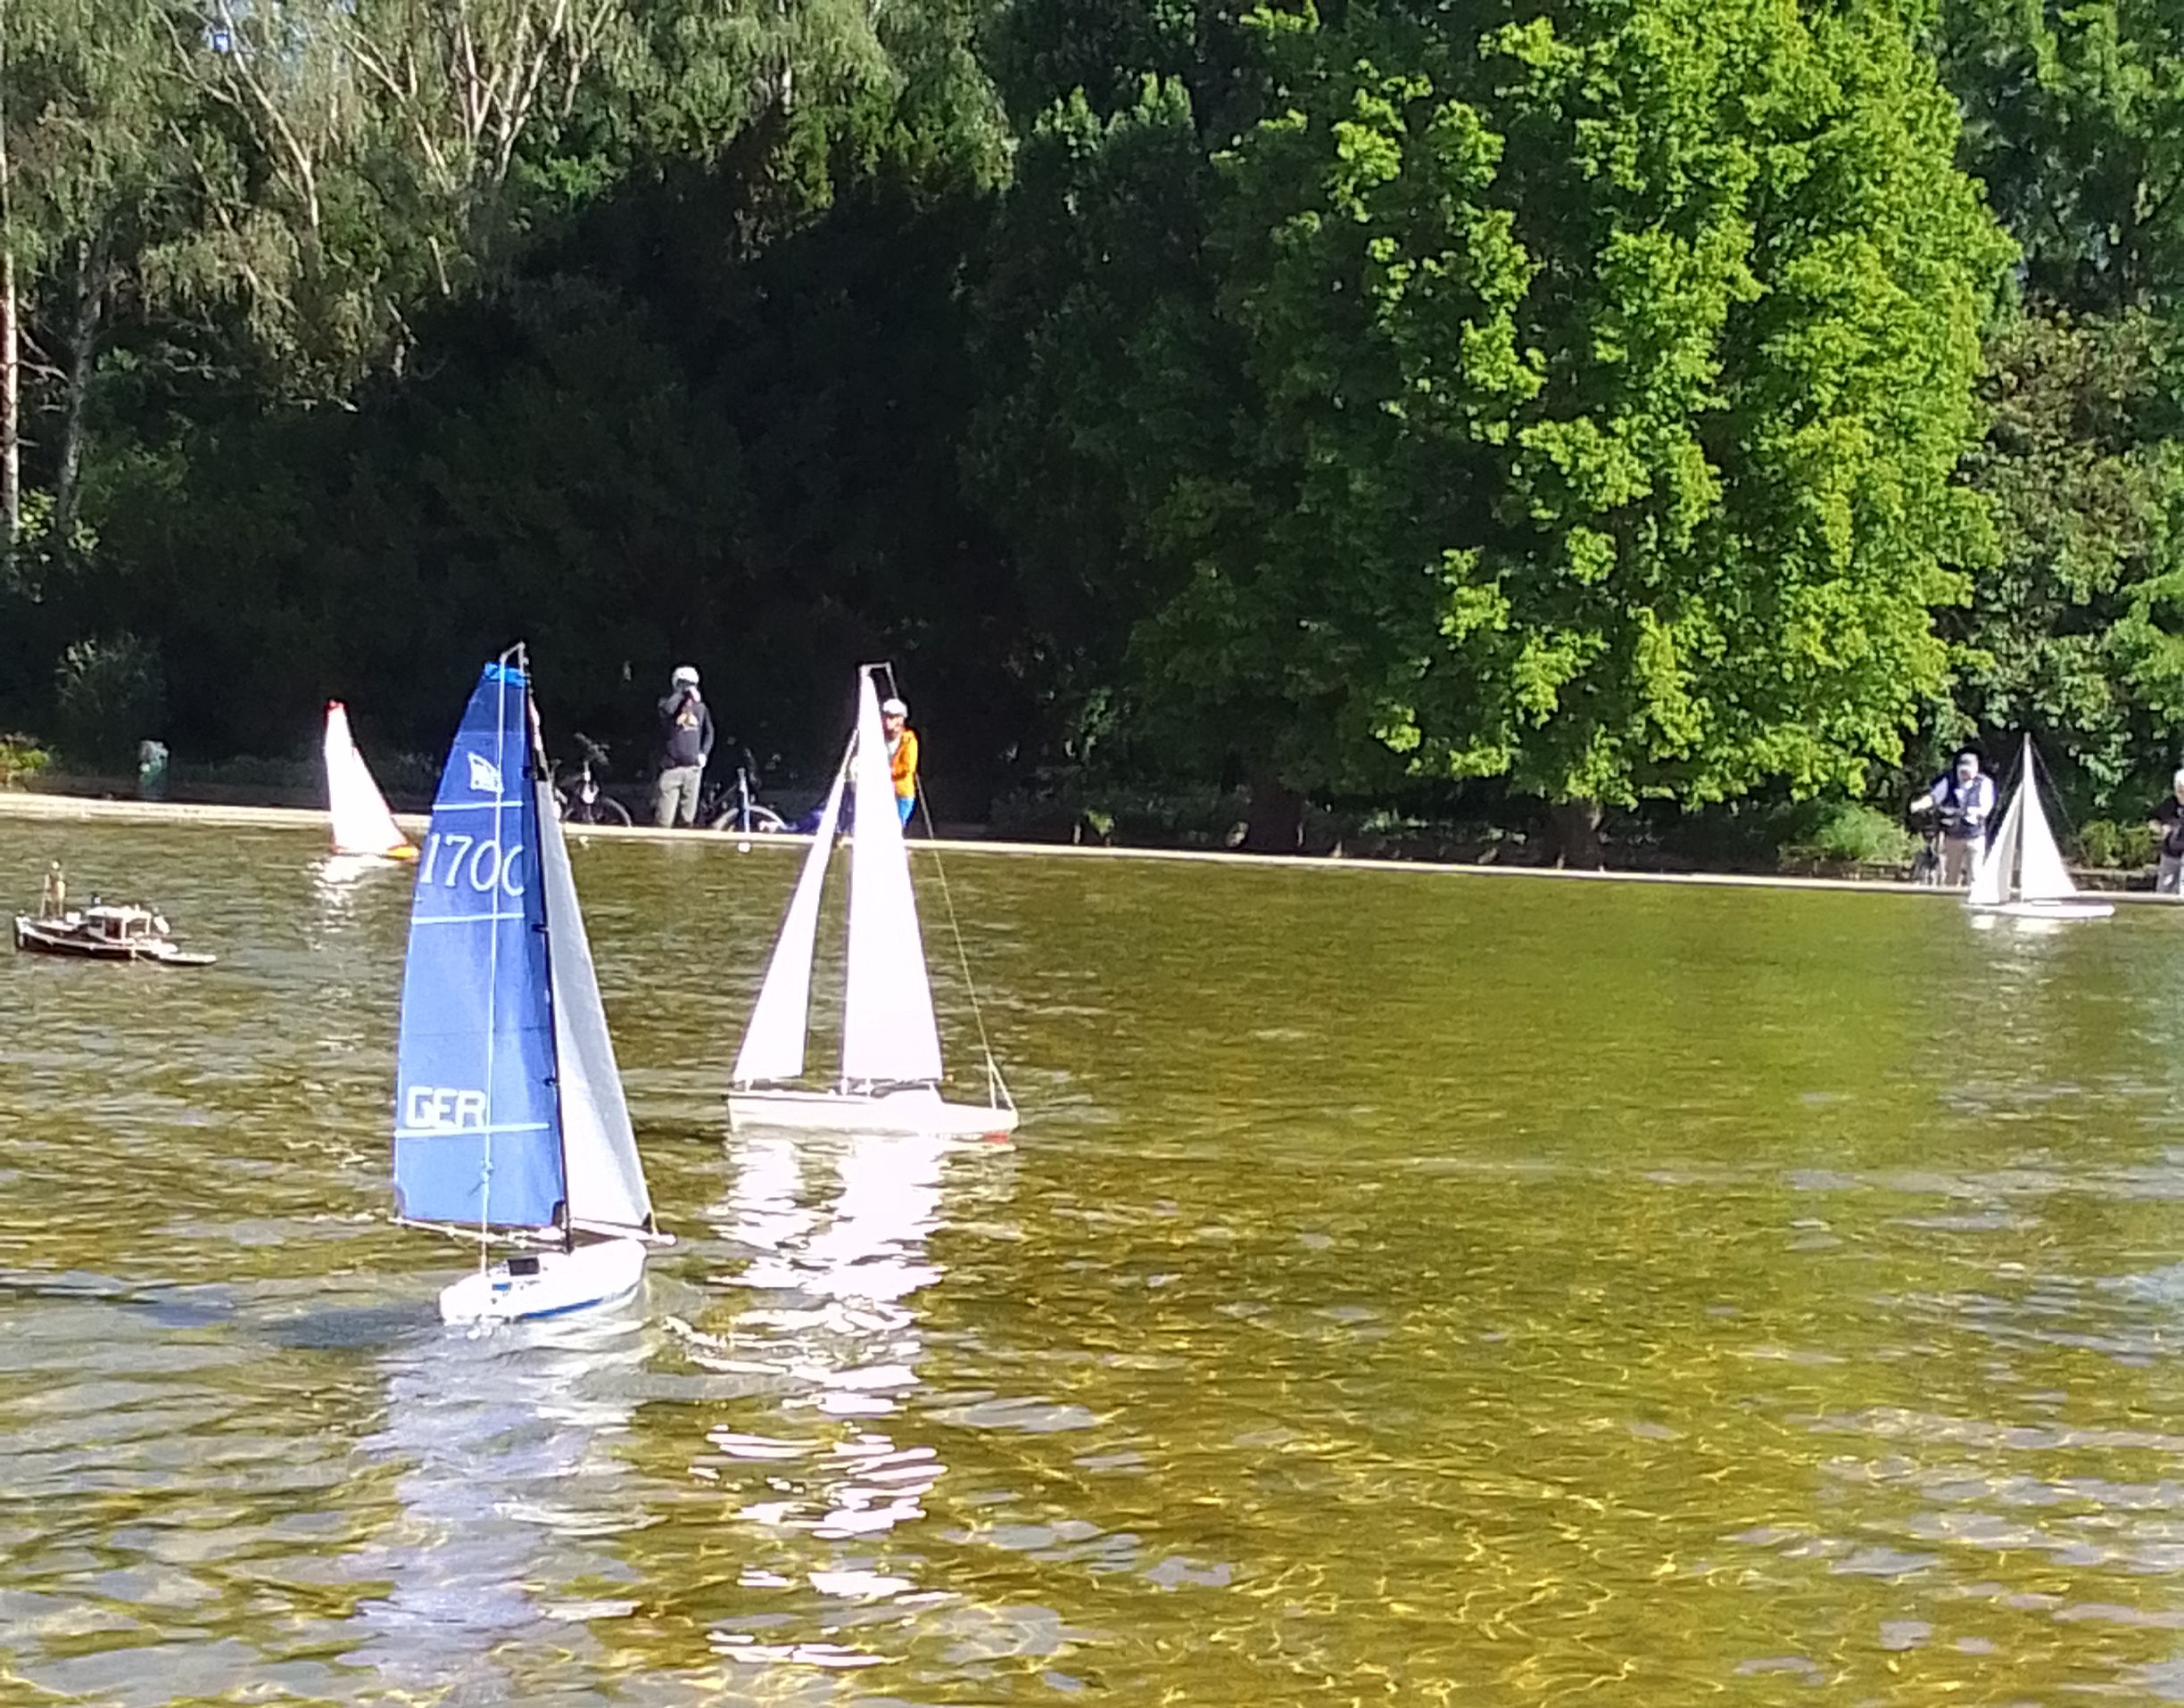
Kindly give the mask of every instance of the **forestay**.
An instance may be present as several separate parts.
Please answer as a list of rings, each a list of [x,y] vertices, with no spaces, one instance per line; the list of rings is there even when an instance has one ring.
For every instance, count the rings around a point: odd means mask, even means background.
[[[408,841],[396,824],[352,738],[343,704],[332,700],[327,706],[324,748],[333,844],[337,854],[383,854],[408,847]]]
[[[872,671],[866,666],[859,674],[859,705],[854,763],[854,811],[841,1077],[849,1085],[938,1082],[942,1073],[939,1044],[908,864]]]
[[[596,1233],[621,1234],[649,1228],[651,1209],[560,825],[542,780],[535,783],[535,816],[542,850],[554,1036],[558,1069],[559,1107],[570,1225]]]
[[[402,996],[396,1082],[394,1167],[397,1213],[409,1219],[482,1226],[550,1226],[566,1198],[546,925],[538,790],[532,770],[527,681],[519,667],[487,664],[465,713],[443,773],[417,878]]]
[[[804,1071],[811,978],[823,879],[838,823],[847,776],[847,768],[838,770],[806,857],[733,1070],[733,1083],[747,1085],[760,1082],[795,1079]]]

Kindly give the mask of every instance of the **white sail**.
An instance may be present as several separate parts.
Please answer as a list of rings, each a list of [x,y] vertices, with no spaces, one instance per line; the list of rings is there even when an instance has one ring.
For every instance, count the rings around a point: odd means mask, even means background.
[[[803,1073],[811,977],[823,883],[835,834],[847,777],[847,767],[837,772],[806,857],[732,1072],[735,1085],[796,1078]]]
[[[2006,901],[2018,854],[2023,813],[2023,790],[2013,796],[1998,829],[1975,870],[1965,905],[1975,908],[2000,906]]]
[[[942,1071],[939,1046],[905,845],[872,670],[860,670],[858,721],[854,761],[854,829],[850,874],[842,1077],[848,1084],[938,1082]]]
[[[334,847],[336,854],[385,854],[411,846],[396,824],[352,736],[344,705],[335,700],[328,703],[324,743],[324,753]]]
[[[2029,901],[2060,901],[2078,895],[2042,810],[2035,774],[2032,748],[2029,737],[2025,739],[2023,763],[2023,780],[2020,793],[2025,807],[2023,829],[2023,855],[2019,886],[2023,898]]]
[[[536,785],[555,1039],[568,1214],[572,1225],[616,1234],[646,1227],[652,1209],[635,1143],[560,825],[549,788],[542,780]]]

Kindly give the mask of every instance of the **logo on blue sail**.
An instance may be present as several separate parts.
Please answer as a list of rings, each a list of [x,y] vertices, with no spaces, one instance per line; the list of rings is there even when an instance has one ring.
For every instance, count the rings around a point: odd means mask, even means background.
[[[475,751],[467,755],[470,788],[478,792],[498,796],[503,791],[500,770]]]
[[[486,1128],[487,1099],[484,1091],[414,1085],[405,1088],[401,1102],[401,1128],[411,1133],[457,1132]]]

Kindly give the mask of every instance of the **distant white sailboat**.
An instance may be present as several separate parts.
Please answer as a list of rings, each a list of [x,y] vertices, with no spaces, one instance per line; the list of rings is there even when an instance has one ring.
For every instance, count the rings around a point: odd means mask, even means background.
[[[898,813],[873,665],[859,671],[857,728],[828,795],[735,1063],[728,1103],[731,1128],[765,1125],[853,1132],[998,1136],[1015,1130],[1019,1115],[989,1052],[986,1057],[989,1103],[983,1106],[947,1102],[940,1095],[941,1054],[902,828]],[[847,970],[840,1080],[831,1090],[802,1089],[787,1084],[802,1077],[820,897],[847,787],[854,804],[848,895]]]
[[[334,853],[345,855],[372,855],[398,860],[415,860],[418,852],[395,823],[386,804],[352,738],[344,705],[337,699],[327,703],[324,752]]]
[[[1998,830],[1976,871],[1964,905],[1975,913],[2028,920],[2070,920],[2107,918],[2114,912],[2114,904],[2081,895],[2072,880],[2045,816],[2039,798],[2032,745],[2029,737],[2023,738],[2020,786],[2008,804]]]
[[[476,1238],[480,1268],[440,1293],[443,1320],[470,1322],[554,1316],[628,1295],[641,1285],[648,1244],[670,1242],[656,1229],[546,768],[539,758],[530,689],[518,653],[485,666],[447,759],[418,871],[402,994],[397,1069],[393,1169],[398,1219]],[[495,1244],[525,1249],[489,1267],[486,1251]]]

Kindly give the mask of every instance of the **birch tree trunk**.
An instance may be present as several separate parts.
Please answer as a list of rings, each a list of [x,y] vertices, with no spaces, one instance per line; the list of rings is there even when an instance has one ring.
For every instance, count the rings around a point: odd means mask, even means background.
[[[76,302],[68,330],[69,367],[64,389],[61,448],[54,486],[54,549],[63,561],[72,561],[81,498],[81,470],[87,420],[86,406],[103,326],[106,295],[111,285],[108,253],[103,243],[95,240],[82,246]]]
[[[12,568],[21,529],[21,339],[11,195],[12,184],[5,97],[7,62],[4,8],[0,8],[0,569]]]

